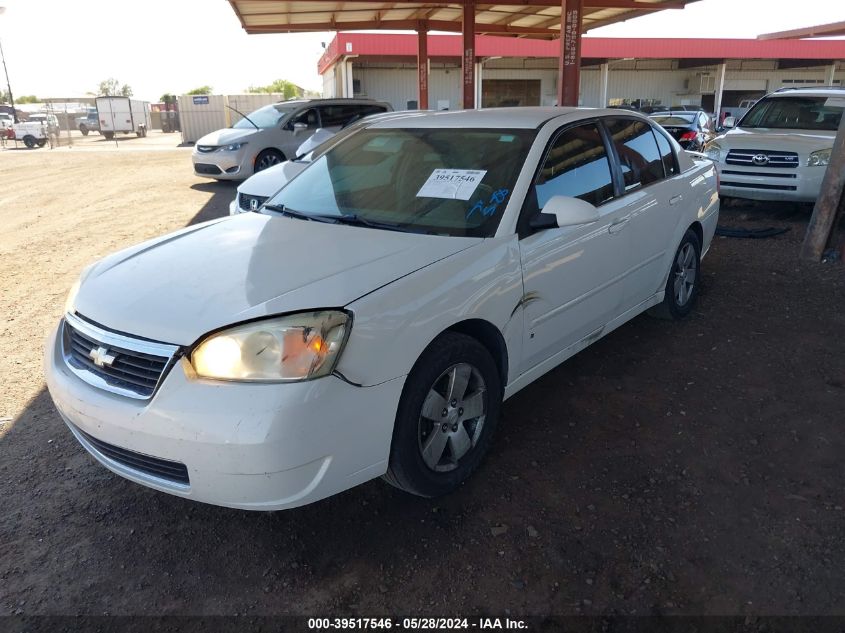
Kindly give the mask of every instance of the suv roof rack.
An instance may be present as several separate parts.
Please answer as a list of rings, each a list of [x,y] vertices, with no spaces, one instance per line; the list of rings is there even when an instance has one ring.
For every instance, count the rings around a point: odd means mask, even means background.
[[[784,86],[773,92],[778,93],[787,91],[802,90],[827,90],[831,89],[836,90],[845,90],[845,86],[841,85],[818,85],[814,86],[785,87]]]

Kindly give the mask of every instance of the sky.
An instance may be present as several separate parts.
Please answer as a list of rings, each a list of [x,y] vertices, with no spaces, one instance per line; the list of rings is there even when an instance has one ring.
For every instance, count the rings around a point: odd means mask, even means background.
[[[287,79],[307,89],[320,90],[323,84],[317,72],[317,61],[322,53],[321,42],[330,42],[333,33],[246,35],[227,0],[145,0],[141,3],[118,0],[86,0],[77,3],[64,0],[0,0],[5,12],[0,15],[0,38],[14,95],[36,95],[40,97],[77,97],[96,90],[100,81],[112,77],[131,86],[136,97],[156,102],[163,93],[180,93],[209,84],[217,94],[241,94],[249,85],[266,85],[277,79]],[[753,38],[759,34],[845,20],[845,2],[838,0],[700,0],[681,10],[668,10],[589,32],[588,36],[625,37],[702,37]]]

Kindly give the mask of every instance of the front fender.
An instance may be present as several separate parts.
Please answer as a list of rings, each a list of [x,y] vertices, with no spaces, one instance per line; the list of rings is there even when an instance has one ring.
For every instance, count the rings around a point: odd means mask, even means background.
[[[501,332],[507,347],[509,374],[507,383],[512,380],[520,359],[522,343],[522,309],[517,309],[523,294],[522,277],[517,238],[512,235],[499,238],[488,238],[481,244],[434,263],[352,302],[346,307],[353,313],[353,324],[346,347],[336,369],[351,382],[367,386],[375,385],[408,374],[416,361],[428,345],[441,333],[455,324],[468,319],[479,319],[489,322]]]

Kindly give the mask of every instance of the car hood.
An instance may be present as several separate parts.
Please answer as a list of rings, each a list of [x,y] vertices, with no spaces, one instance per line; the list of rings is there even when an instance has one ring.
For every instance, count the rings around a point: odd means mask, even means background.
[[[302,156],[310,152],[334,136],[338,132],[328,129],[320,128],[310,137],[297,148],[297,156]]]
[[[251,136],[255,134],[258,130],[252,129],[242,129],[226,128],[207,134],[196,141],[196,146],[202,145],[219,146],[247,140]]]
[[[804,154],[821,149],[832,148],[835,132],[763,128],[744,128],[740,127],[729,131],[715,140],[721,144],[724,149],[752,149],[793,151]]]
[[[303,162],[286,161],[254,174],[238,187],[238,192],[253,196],[269,197],[277,192],[292,179],[306,168],[309,163]]]
[[[188,346],[210,331],[249,319],[301,310],[341,307],[404,276],[479,243],[482,239],[414,234],[306,221],[282,216],[248,213],[198,225],[111,255],[94,266],[83,280],[73,305],[77,313],[108,328],[147,339]]]

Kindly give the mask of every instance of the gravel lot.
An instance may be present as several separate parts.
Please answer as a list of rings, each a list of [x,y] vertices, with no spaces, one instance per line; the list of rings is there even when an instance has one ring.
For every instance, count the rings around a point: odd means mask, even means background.
[[[0,614],[423,614],[845,614],[845,430],[842,425],[845,400],[845,277],[842,265],[799,265],[797,254],[806,223],[806,210],[727,208],[722,219],[732,226],[789,226],[788,234],[768,240],[717,239],[707,260],[700,304],[690,319],[678,325],[639,317],[506,402],[494,450],[475,477],[456,494],[435,501],[408,497],[377,481],[303,509],[271,514],[252,514],[188,502],[126,482],[95,463],[71,436],[55,412],[42,382],[41,347],[46,332],[61,315],[65,294],[82,267],[95,257],[178,227],[224,214],[235,187],[193,177],[188,150],[174,148],[179,136],[156,134],[115,144],[90,135],[70,149],[0,151],[0,374]]]

